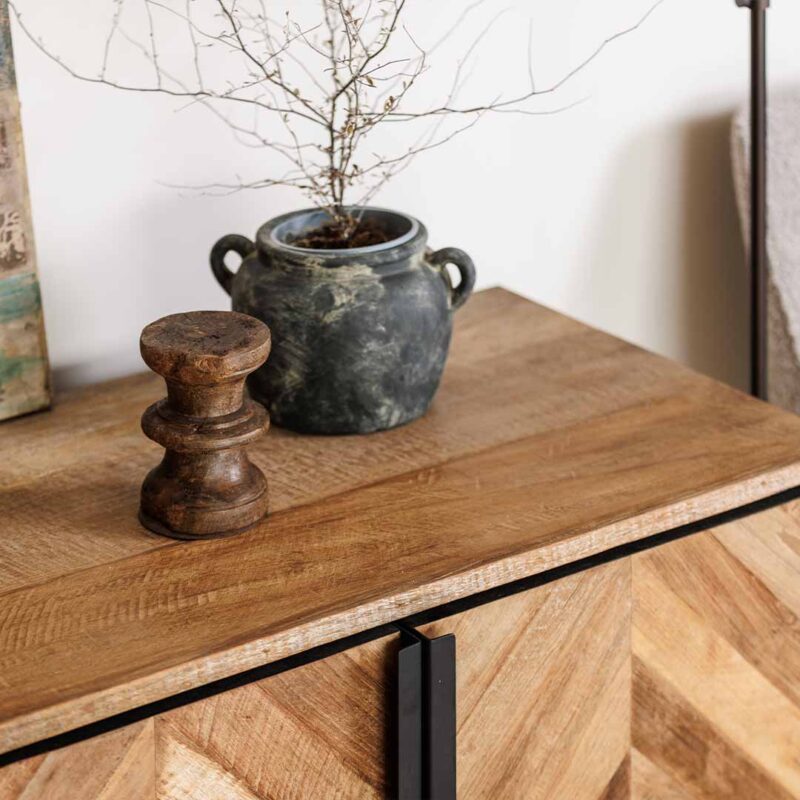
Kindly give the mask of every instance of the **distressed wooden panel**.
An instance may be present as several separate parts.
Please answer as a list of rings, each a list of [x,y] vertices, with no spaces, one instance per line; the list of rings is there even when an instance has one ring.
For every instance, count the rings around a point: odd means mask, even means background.
[[[783,800],[800,797],[800,555],[800,502],[793,502],[682,540],[436,621],[421,628],[428,636],[456,633],[458,666],[458,775],[459,797],[592,800]],[[391,698],[397,637],[388,637],[173,711],[132,727],[0,770],[0,800],[36,799],[277,800],[312,797],[378,798],[390,796]]]
[[[800,797],[800,607],[800,505],[794,502],[636,556],[633,569],[634,609],[633,743],[641,755],[634,773],[637,797],[659,796],[653,787],[664,786],[677,798],[756,798],[768,800]]]
[[[660,397],[689,391],[699,380],[703,393],[715,385],[669,363],[501,289],[477,292],[456,316],[451,350],[440,390],[428,415],[410,425],[369,436],[316,437],[299,435],[273,427],[265,441],[250,450],[253,458],[269,477],[271,510],[276,513],[547,431],[559,430]],[[143,530],[137,521],[138,493],[144,474],[161,459],[159,447],[142,436],[140,418],[144,408],[164,395],[163,381],[149,373],[83,388],[58,398],[51,414],[30,416],[0,427],[0,447],[7,457],[0,472],[0,504],[10,536],[0,537],[0,593],[172,544]]]
[[[458,796],[472,800],[555,800],[627,800],[629,796],[630,706],[630,565],[621,560],[421,627],[428,637],[455,632],[457,653]]]
[[[154,720],[150,719],[43,755],[33,757],[0,769],[0,800],[155,800]]]
[[[669,775],[665,773],[637,750],[632,749],[632,800],[692,800],[693,795],[684,787],[678,783]]]
[[[390,745],[397,636],[390,636],[162,714],[148,720],[0,769],[0,800],[306,800],[310,798],[383,798],[390,795]]]
[[[659,405],[669,397],[682,398],[674,413],[692,421],[707,398],[717,413],[697,420],[690,434],[702,445],[720,436],[720,417],[729,418],[726,429],[741,430],[727,464],[707,470],[710,485],[763,472],[766,465],[786,464],[782,453],[752,447],[752,438],[760,434],[789,452],[793,427],[781,415],[703,377],[500,289],[478,292],[456,316],[453,341],[441,388],[429,413],[411,425],[371,436],[318,437],[297,435],[273,427],[265,441],[253,449],[253,458],[269,477],[272,511],[282,511],[529,437],[549,434],[547,446],[559,452],[551,434],[592,436],[593,426],[607,416],[628,410],[632,424],[644,424],[636,418],[636,408]],[[138,492],[143,476],[160,459],[159,448],[142,435],[139,422],[143,409],[163,395],[163,381],[151,373],[83,388],[59,398],[51,413],[24,418],[0,427],[0,447],[7,456],[0,473],[0,505],[9,535],[0,538],[0,593],[171,544],[145,532],[137,522]],[[665,429],[663,439],[672,441],[677,434]],[[650,424],[657,426],[664,417],[653,414]]]
[[[719,399],[678,396],[600,416],[569,431],[543,433],[395,477],[279,513],[243,536],[208,542],[169,545],[0,593],[0,669],[8,682],[0,687],[0,749],[7,749],[104,716],[489,588],[570,562],[777,491],[800,479],[800,421],[725,390]],[[103,553],[115,548],[114,524],[137,525],[93,488],[117,481],[124,468],[121,463],[84,478],[56,513],[51,499],[14,505],[14,520],[27,516],[26,541],[42,516],[91,520],[91,537],[104,530]],[[30,561],[30,553],[13,534],[3,540],[17,563]]]
[[[434,406],[426,417],[404,428],[366,437],[306,437],[275,430],[252,453],[271,481],[272,516],[245,536],[215,542],[176,544],[143,531],[135,516],[142,478],[159,457],[158,448],[141,435],[138,422],[141,410],[161,392],[157,380],[138,377],[83,390],[49,415],[28,416],[0,428],[4,465],[0,475],[0,674],[0,752],[284,656],[737,506],[800,484],[800,420],[502,290],[476,294],[458,317],[452,356]]]
[[[144,723],[0,770],[1,800],[112,800],[305,800],[309,798],[384,798],[392,796],[392,737],[397,636],[390,636],[160,715]],[[630,568],[622,560],[422,626],[427,636],[456,633],[458,666],[458,753],[459,797],[540,800],[630,800]],[[70,793],[77,781],[84,794]],[[117,788],[125,780],[125,792]]]
[[[307,798],[382,798],[389,795],[389,747],[397,636],[376,640],[316,662],[164,714],[156,722],[158,800],[239,800],[303,800]]]
[[[9,23],[7,0],[0,0],[0,420],[49,406],[49,374],[39,287],[38,283],[22,136]]]

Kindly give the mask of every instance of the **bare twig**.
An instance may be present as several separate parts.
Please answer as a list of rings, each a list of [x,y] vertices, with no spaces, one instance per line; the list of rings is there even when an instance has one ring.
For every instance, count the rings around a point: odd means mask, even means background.
[[[115,0],[115,8],[108,36],[107,36],[104,49],[102,66],[100,74],[100,78],[105,78],[107,70],[111,45],[118,28],[123,8],[124,0]]]
[[[534,87],[522,94],[505,100],[476,105],[464,108],[452,107],[447,104],[420,112],[398,112],[395,116],[406,118],[419,118],[436,115],[447,114],[474,114],[489,111],[493,112],[521,105],[533,98],[555,93],[598,58],[612,43],[640,29],[651,16],[666,0],[657,0],[636,23],[606,38],[583,60],[554,83],[544,89],[538,90]]]
[[[439,102],[415,111],[409,104],[416,86],[431,66],[431,55],[457,34],[464,22],[485,6],[489,0],[476,0],[465,6],[447,32],[424,48],[403,23],[407,0],[319,0],[317,19],[300,23],[289,10],[280,20],[269,17],[266,0],[115,0],[98,73],[92,76],[77,69],[35,37],[12,0],[8,1],[21,30],[46,57],[79,80],[127,91],[159,94],[183,100],[182,107],[200,104],[212,112],[241,144],[273,153],[283,159],[288,171],[251,180],[190,187],[205,193],[225,193],[285,185],[303,192],[315,205],[326,208],[346,241],[359,225],[362,211],[349,211],[348,201],[358,188],[357,208],[367,205],[381,188],[422,154],[448,143],[490,114],[552,115],[573,107],[577,102],[546,109],[531,105],[534,99],[554,94],[602,54],[613,42],[639,29],[665,0],[657,0],[636,23],[604,39],[589,55],[550,86],[538,89],[533,70],[533,25],[527,30],[526,89],[510,98],[497,95],[482,103],[459,106],[457,97],[476,68],[478,49],[506,11],[492,15],[474,38],[461,48],[446,95]],[[154,82],[139,83],[110,76],[113,47],[127,42],[149,63]],[[389,123],[417,123],[421,128],[414,139],[394,153],[377,153],[370,143],[377,128]],[[185,27],[190,59],[187,71],[167,68],[168,54],[164,14]],[[123,5],[126,27],[136,7],[140,9],[146,45],[123,28]]]

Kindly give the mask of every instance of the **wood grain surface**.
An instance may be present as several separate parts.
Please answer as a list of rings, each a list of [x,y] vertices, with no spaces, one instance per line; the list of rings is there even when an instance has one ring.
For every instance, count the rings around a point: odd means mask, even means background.
[[[29,758],[0,769],[0,800],[155,800],[155,720],[150,719],[43,755]]]
[[[690,393],[698,384],[708,393],[716,385],[682,368],[500,289],[477,293],[459,313],[443,384],[429,414],[409,426],[369,436],[305,437],[273,427],[266,440],[251,449],[252,458],[269,478],[273,514],[405,473],[409,473],[528,436],[562,429],[677,393]],[[160,459],[162,450],[142,435],[139,420],[145,408],[163,396],[163,380],[147,373],[78,390],[56,401],[53,411],[0,425],[0,447],[5,455],[0,470],[0,503],[6,535],[0,538],[0,593],[171,544],[142,530],[136,518],[141,479]]]
[[[633,645],[634,666],[633,699],[634,795],[638,800],[721,800],[726,799],[787,800],[800,797],[800,614],[800,503],[794,502],[633,557],[634,616]]]
[[[312,798],[383,798],[392,796],[392,736],[397,635],[390,635],[329,657],[162,714],[120,730],[0,769],[0,800],[284,800]],[[458,795],[469,800],[496,798],[528,800],[627,800],[629,793],[630,701],[630,561],[625,559],[428,624],[420,630],[432,637],[454,632],[457,641]]]
[[[443,386],[430,414],[408,427],[366,437],[305,437],[274,431],[254,449],[253,459],[270,478],[273,516],[251,532],[230,541],[173,544],[146,533],[136,522],[137,489],[145,472],[158,460],[158,450],[137,431],[140,411],[161,394],[157,378],[137,377],[80,391],[47,415],[15,421],[0,428],[4,460],[0,481],[0,752],[397,618],[763,497],[800,483],[800,420],[673,364],[508,293],[494,289],[476,296],[460,317]]]
[[[301,800],[338,797],[353,800],[375,800],[390,796],[389,748],[394,672],[398,638],[395,634],[323,659],[44,755],[35,756],[0,769],[0,800]]]
[[[420,629],[430,638],[455,632],[457,657],[457,763],[458,797],[470,800],[556,800],[627,800],[629,795],[630,707],[631,664],[630,655],[630,562],[624,559],[436,621]]]
[[[338,797],[359,800],[389,797],[390,731],[397,636],[390,636],[162,715],[156,719],[156,800],[297,800]]]

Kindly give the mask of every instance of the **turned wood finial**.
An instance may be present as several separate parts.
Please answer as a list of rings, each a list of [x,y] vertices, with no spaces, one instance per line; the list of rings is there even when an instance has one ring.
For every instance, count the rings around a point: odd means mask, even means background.
[[[167,449],[162,462],[146,476],[141,491],[140,520],[149,530],[174,538],[195,539],[229,535],[243,531],[263,518],[267,511],[267,483],[263,474],[247,457],[245,447],[265,433],[270,423],[266,410],[244,394],[245,377],[266,361],[270,348],[270,332],[266,325],[252,317],[234,312],[200,311],[167,316],[145,327],[140,338],[141,355],[148,366],[167,380],[167,398],[148,407],[142,418],[143,433]]]

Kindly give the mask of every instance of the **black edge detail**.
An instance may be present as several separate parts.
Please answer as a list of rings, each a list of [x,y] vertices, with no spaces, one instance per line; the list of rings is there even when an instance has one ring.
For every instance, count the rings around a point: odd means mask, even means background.
[[[373,640],[398,633],[396,627],[389,623],[302,652],[171,696],[97,721],[16,749],[0,754],[0,768],[19,761],[68,746],[113,731],[140,721],[275,675],[323,659]]]
[[[770,509],[800,498],[800,485],[749,504],[628,543],[604,551],[534,575],[476,593],[409,616],[403,621],[410,626],[417,626],[463,612],[475,607],[547,584],[568,576],[643,552],[669,543]]]
[[[614,548],[593,556],[448,603],[408,617],[397,624],[388,623],[308,650],[298,654],[227,677],[80,727],[0,755],[0,767],[73,744],[156,715],[330,656],[359,645],[397,632],[404,621],[411,627],[455,614],[486,603],[552,582],[566,576],[626,557],[717,526],[743,518],[800,498],[800,486],[731,510]]]

